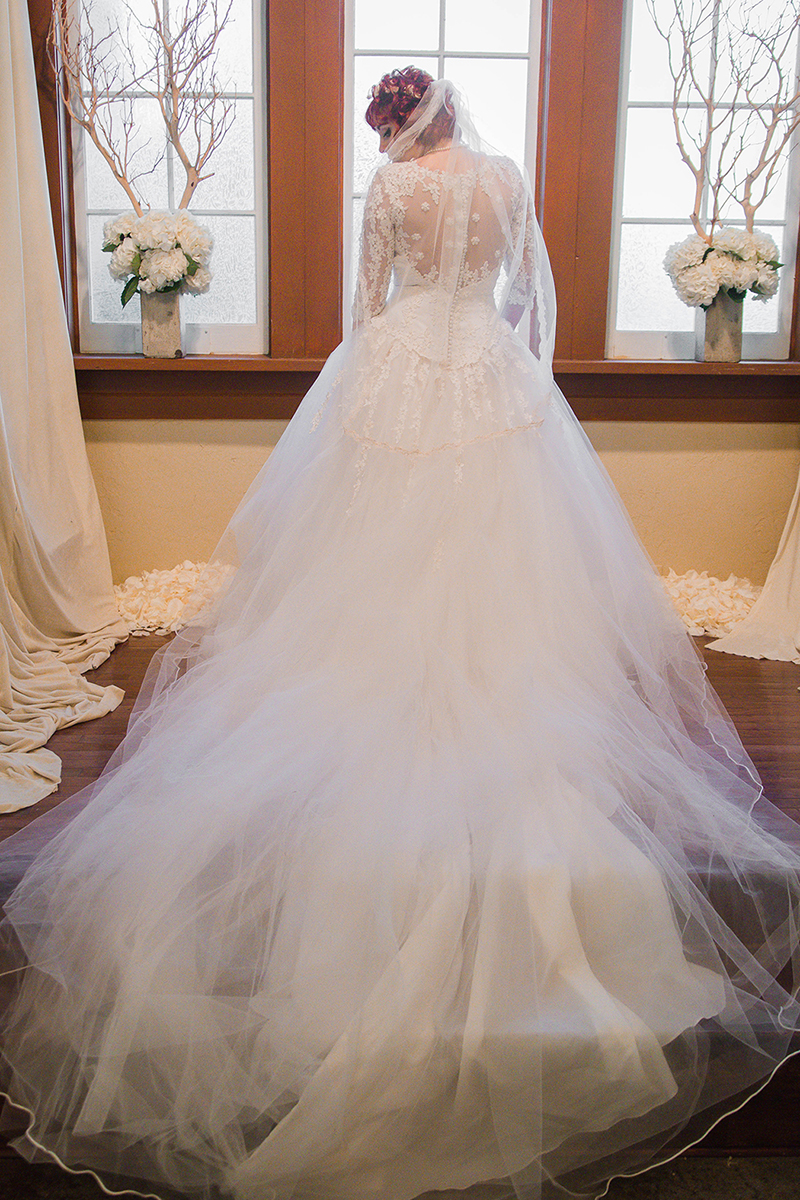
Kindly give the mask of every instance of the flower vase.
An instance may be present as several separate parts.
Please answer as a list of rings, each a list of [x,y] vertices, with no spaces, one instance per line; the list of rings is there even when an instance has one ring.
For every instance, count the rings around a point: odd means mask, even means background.
[[[182,358],[181,334],[180,296],[177,291],[166,292],[140,293],[143,355],[147,357],[166,358]]]
[[[737,362],[741,361],[743,304],[731,298],[725,290],[719,290],[710,305],[705,311],[704,331],[698,331],[696,345],[696,359],[700,361],[719,362]]]

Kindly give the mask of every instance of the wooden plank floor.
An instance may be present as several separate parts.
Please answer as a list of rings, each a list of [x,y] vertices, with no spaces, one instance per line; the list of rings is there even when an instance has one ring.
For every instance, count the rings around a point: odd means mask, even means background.
[[[766,794],[776,806],[800,822],[800,666],[741,658],[704,650],[710,680],[730,714],[765,783]],[[63,773],[60,791],[26,811],[0,816],[0,839],[7,836],[95,779],[123,736],[132,704],[152,655],[167,639],[160,636],[133,638],[115,650],[108,661],[87,677],[101,684],[116,684],[126,690],[125,701],[112,715],[56,733],[48,746],[62,757]],[[723,1121],[694,1153],[709,1154],[797,1154],[800,1150],[800,1054],[785,1066],[763,1092],[742,1110]]]

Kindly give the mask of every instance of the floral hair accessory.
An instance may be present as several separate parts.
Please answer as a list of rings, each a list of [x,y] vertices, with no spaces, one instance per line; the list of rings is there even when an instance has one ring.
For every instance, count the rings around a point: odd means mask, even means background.
[[[421,69],[413,66],[400,69],[395,69],[383,76],[379,82],[370,88],[367,97],[371,101],[366,114],[366,120],[374,128],[384,121],[394,121],[401,127],[408,119],[433,81],[433,77]]]

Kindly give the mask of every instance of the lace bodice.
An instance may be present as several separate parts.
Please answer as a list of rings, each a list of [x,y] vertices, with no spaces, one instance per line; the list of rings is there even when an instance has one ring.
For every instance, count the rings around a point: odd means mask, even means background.
[[[374,318],[384,309],[393,280],[393,297],[407,287],[428,287],[453,300],[480,293],[489,301],[501,271],[515,271],[509,302],[532,307],[534,294],[533,217],[520,173],[510,159],[468,154],[464,171],[446,173],[415,161],[388,163],[376,172],[365,206],[358,284],[354,308],[355,324]],[[518,265],[511,260],[511,247],[521,246]]]

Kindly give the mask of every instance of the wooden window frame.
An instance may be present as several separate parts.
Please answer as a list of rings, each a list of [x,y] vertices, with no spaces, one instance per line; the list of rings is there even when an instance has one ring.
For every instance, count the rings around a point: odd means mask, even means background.
[[[289,418],[341,336],[343,172],[342,166],[344,49],[342,0],[268,0],[268,64],[270,355],[189,356],[178,360],[75,354],[75,364],[82,415],[87,419],[172,418]],[[544,0],[546,37],[540,115],[539,210],[555,276],[559,305],[555,374],[579,418],[586,420],[800,422],[800,332],[797,276],[791,356],[788,362],[722,364],[604,359],[612,229],[612,203],[624,0]],[[56,245],[68,319],[77,311],[69,137],[45,50],[51,0],[28,0]]]
[[[541,221],[555,276],[559,310],[554,371],[578,416],[587,419],[800,422],[800,324],[798,316],[799,270],[796,275],[790,360],[728,364],[681,361],[605,359],[606,329],[612,237],[614,171],[625,0],[545,0],[549,52],[543,89],[539,194]]]

